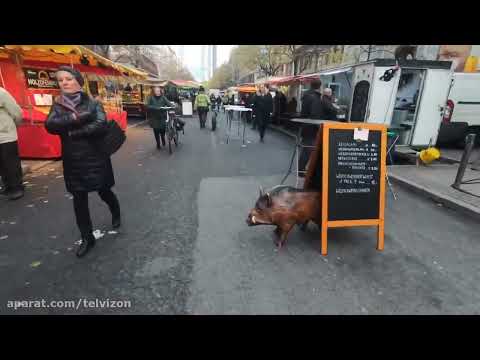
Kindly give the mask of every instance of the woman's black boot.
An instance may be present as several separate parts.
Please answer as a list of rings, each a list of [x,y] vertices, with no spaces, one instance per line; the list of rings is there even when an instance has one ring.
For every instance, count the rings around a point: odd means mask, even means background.
[[[96,239],[92,232],[87,235],[82,237],[82,241],[78,249],[77,248],[76,256],[80,258],[84,256],[88,253],[90,249],[94,247]]]
[[[120,227],[121,225],[121,219],[120,212],[117,213],[119,214],[112,214],[112,225],[113,229],[116,229]]]

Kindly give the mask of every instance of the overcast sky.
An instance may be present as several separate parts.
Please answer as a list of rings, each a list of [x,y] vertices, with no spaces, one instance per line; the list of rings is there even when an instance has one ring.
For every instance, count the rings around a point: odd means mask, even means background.
[[[197,81],[201,81],[201,51],[202,45],[184,45],[184,57],[183,61]],[[224,63],[228,61],[230,53],[233,47],[238,45],[217,45],[217,67]],[[177,56],[180,56],[180,45],[170,45],[173,50],[177,53]]]

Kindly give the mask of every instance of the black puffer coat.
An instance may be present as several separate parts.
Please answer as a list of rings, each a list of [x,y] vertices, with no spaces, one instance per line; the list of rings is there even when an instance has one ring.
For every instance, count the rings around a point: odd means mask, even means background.
[[[101,103],[91,98],[83,92],[81,101],[76,109],[79,113],[90,112],[92,116],[79,123],[74,121],[72,113],[65,107],[60,97],[55,102],[51,109],[45,124],[48,133],[61,136],[64,177],[67,190],[71,193],[76,192],[90,192],[114,186],[115,182],[110,157],[99,152],[98,143],[107,130],[106,114]]]

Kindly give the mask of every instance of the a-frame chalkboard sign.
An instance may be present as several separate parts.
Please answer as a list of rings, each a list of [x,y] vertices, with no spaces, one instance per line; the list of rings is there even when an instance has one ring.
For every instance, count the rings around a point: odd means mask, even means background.
[[[310,158],[310,162],[305,179],[304,189],[308,190],[315,189],[321,191],[322,224],[321,229],[321,251],[322,255],[327,255],[327,238],[328,228],[363,226],[378,226],[377,250],[384,250],[384,226],[386,163],[387,130],[386,126],[379,124],[355,123],[344,123],[329,121],[324,121],[320,125],[316,141],[316,146]]]

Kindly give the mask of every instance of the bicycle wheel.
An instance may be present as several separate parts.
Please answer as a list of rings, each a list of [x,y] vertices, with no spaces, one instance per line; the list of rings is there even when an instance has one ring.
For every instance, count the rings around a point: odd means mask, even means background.
[[[174,132],[174,137],[173,139],[176,147],[178,147],[178,140],[179,136],[178,133],[179,133],[177,129],[175,129]]]
[[[212,125],[212,131],[215,131],[216,130],[217,120],[217,115],[216,113],[212,113],[212,117],[211,121]]]
[[[173,151],[172,148],[172,143],[173,137],[172,130],[173,130],[170,126],[168,133],[169,152],[171,155]]]

